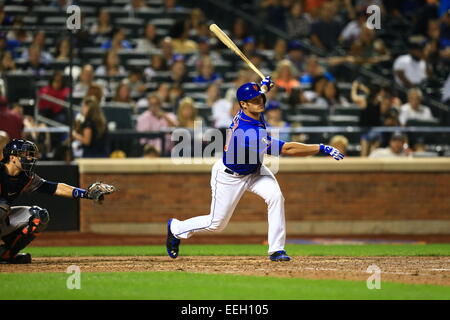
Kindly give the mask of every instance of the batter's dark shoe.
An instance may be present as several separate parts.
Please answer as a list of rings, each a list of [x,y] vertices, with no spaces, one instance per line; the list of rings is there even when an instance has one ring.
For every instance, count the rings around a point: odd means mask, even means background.
[[[33,261],[32,260],[31,254],[27,253],[19,253],[14,257],[10,259],[4,260],[6,259],[0,259],[0,264],[29,264]]]
[[[181,241],[174,236],[171,231],[170,226],[171,228],[172,219],[168,219],[167,230],[167,235],[166,246],[167,252],[170,257],[174,259],[177,258],[179,249],[179,245]]]
[[[290,258],[284,250],[279,251],[275,252],[268,257],[271,259],[269,260],[278,262],[283,261],[288,261],[292,260]]]

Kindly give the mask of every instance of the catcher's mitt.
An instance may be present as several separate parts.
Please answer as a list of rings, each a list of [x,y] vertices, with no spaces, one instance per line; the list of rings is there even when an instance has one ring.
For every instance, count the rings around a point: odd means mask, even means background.
[[[116,191],[116,189],[114,186],[110,185],[100,182],[96,182],[92,184],[87,188],[87,198],[90,199],[94,200],[96,202],[101,203],[104,199],[104,195],[110,194]]]

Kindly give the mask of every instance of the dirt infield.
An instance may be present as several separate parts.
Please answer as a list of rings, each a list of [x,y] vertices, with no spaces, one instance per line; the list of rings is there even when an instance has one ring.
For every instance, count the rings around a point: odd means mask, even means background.
[[[381,280],[396,282],[418,284],[430,284],[450,286],[450,257],[312,257],[293,257],[292,262],[271,262],[266,257],[244,256],[181,256],[175,260],[165,257],[154,256],[148,257],[69,257],[35,258],[32,265],[0,265],[0,272],[66,272],[68,266],[73,265],[79,266],[82,272],[119,272],[168,271],[223,274],[250,275],[318,279],[333,279],[366,281],[369,275],[366,271],[370,265],[375,264],[381,269]]]
[[[165,236],[123,235],[114,235],[76,232],[45,232],[37,239],[30,246],[76,246],[129,245],[161,245],[165,243]],[[296,239],[311,240],[324,238],[336,241],[340,239],[348,241],[353,239],[381,239],[385,241],[402,241],[420,243],[450,243],[450,235],[369,235],[347,236],[323,235],[317,235],[315,236],[291,236],[287,239]],[[228,235],[214,234],[214,236],[209,236],[199,235],[188,240],[190,244],[266,244],[267,240],[267,236],[259,236],[255,235],[249,236],[232,236]]]

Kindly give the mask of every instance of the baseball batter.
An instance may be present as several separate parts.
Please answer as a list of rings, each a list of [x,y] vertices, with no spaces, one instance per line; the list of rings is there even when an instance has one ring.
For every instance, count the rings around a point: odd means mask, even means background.
[[[266,96],[260,87],[265,86],[269,89],[274,85],[269,76],[261,82],[261,86],[256,83],[246,83],[237,89],[237,98],[241,108],[235,117],[228,131],[223,157],[213,165],[211,178],[212,200],[209,214],[195,217],[182,221],[175,219],[169,219],[166,244],[168,254],[172,259],[178,256],[180,240],[189,238],[195,234],[205,232],[220,232],[226,227],[240,199],[246,190],[252,192],[264,199],[268,207],[268,253],[271,261],[289,261],[290,258],[284,249],[286,235],[284,198],[276,178],[268,168],[262,164],[264,154],[291,156],[310,156],[321,152],[331,156],[336,160],[341,160],[344,156],[335,148],[321,144],[305,144],[294,142],[286,142],[273,138],[267,133],[263,113],[265,109]]]
[[[46,181],[33,172],[38,156],[37,146],[32,141],[14,139],[3,148],[3,158],[0,164],[0,237],[4,243],[0,245],[0,264],[26,264],[31,263],[31,255],[27,253],[18,253],[33,241],[47,226],[49,222],[49,214],[46,209],[35,206],[11,206],[15,199],[23,192],[37,192],[78,199],[82,198],[91,199],[98,202],[103,201],[105,195],[115,191],[114,187],[106,184],[97,182],[89,186],[86,190],[61,183]]]

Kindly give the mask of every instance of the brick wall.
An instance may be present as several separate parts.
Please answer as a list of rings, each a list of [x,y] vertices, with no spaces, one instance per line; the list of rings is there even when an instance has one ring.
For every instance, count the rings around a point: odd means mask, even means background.
[[[387,172],[383,171],[329,172],[280,172],[276,175],[285,198],[286,216],[287,221],[350,221],[431,220],[450,220],[450,172]],[[211,196],[209,171],[204,172],[189,173],[175,172],[98,173],[82,172],[80,176],[80,185],[85,186],[94,181],[99,180],[115,184],[120,191],[111,196],[101,206],[88,201],[81,201],[81,231],[91,231],[91,224],[112,223],[165,223],[170,216],[182,219],[209,213]],[[267,221],[266,214],[266,206],[263,200],[254,194],[246,193],[241,200],[232,218],[233,222]]]

